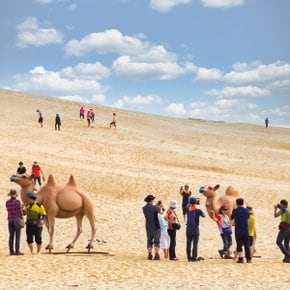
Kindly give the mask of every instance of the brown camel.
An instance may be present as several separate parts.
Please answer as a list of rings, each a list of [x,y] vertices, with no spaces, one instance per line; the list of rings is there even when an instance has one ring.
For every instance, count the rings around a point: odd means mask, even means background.
[[[91,226],[91,237],[87,246],[88,252],[93,246],[93,242],[96,231],[95,226],[95,220],[93,204],[89,196],[77,186],[73,176],[71,175],[68,183],[64,185],[57,185],[52,175],[49,175],[47,182],[37,193],[37,202],[42,203],[47,212],[47,217],[46,224],[49,234],[50,241],[46,247],[50,254],[53,247],[53,240],[54,234],[55,218],[66,218],[75,217],[77,222],[77,232],[75,237],[71,243],[66,247],[68,252],[72,247],[73,249],[75,243],[82,231],[82,220],[85,215],[88,219]],[[21,191],[20,195],[22,201],[25,205],[27,202],[26,192],[34,190],[34,184],[33,179],[34,175],[14,175],[9,179],[21,186]]]
[[[217,216],[219,213],[220,207],[223,205],[227,206],[228,210],[228,215],[230,218],[233,209],[236,208],[236,200],[239,196],[239,194],[237,190],[231,186],[229,186],[226,190],[225,194],[217,198],[216,194],[216,190],[221,186],[217,185],[213,187],[211,186],[204,186],[200,187],[199,192],[203,194],[207,199],[206,200],[206,207],[209,217],[215,220],[213,217],[212,211],[214,211]]]

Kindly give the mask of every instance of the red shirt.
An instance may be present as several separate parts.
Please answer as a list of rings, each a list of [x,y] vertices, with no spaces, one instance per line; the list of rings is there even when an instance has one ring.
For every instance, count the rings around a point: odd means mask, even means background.
[[[40,177],[40,173],[41,169],[39,166],[40,165],[33,165],[32,168],[32,175],[33,173],[36,177]]]

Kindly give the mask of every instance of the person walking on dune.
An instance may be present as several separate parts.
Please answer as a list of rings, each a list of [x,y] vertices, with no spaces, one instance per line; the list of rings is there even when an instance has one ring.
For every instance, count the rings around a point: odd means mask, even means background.
[[[268,116],[265,120],[265,126],[267,129],[269,125],[269,121]]]
[[[39,115],[38,122],[39,123],[42,128],[43,126],[43,120],[44,122],[43,117],[43,113],[38,109],[35,111],[38,112]]]
[[[113,125],[114,126],[116,130],[116,113],[113,113],[113,118],[111,123],[110,124],[110,129]]]
[[[59,115],[57,112],[55,119],[55,130],[60,130],[61,122],[61,120]]]
[[[80,120],[84,120],[85,111],[84,107],[81,107],[80,110],[79,114],[80,112]]]
[[[37,181],[40,187],[42,185],[41,178],[42,176],[42,180],[45,181],[45,179],[44,174],[37,161],[34,161],[33,165],[32,166],[32,173],[34,176],[34,182],[35,186]]]
[[[17,168],[17,174],[21,175],[26,173],[26,168],[24,166],[22,161],[20,161],[18,165],[20,166]]]
[[[88,110],[86,115],[88,127],[90,127],[91,121],[91,115],[90,110]]]

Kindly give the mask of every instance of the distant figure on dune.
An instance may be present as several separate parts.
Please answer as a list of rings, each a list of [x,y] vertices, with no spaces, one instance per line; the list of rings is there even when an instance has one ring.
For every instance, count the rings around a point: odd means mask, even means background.
[[[95,120],[95,113],[91,107],[90,112],[90,118],[93,123]]]
[[[182,197],[182,209],[183,213],[184,221],[186,221],[186,208],[188,204],[189,200],[189,198],[191,195],[191,190],[190,192],[189,187],[186,183],[184,187],[182,185],[180,188],[180,194]]]
[[[26,168],[24,166],[22,161],[20,161],[18,165],[20,166],[17,168],[17,174],[21,175],[26,173]]]
[[[88,110],[86,115],[88,126],[89,127],[90,127],[91,121],[90,110]]]
[[[43,116],[42,112],[38,109],[35,111],[38,112],[39,116],[38,122],[42,128],[43,126]]]
[[[60,130],[61,122],[61,120],[59,115],[57,112],[55,119],[55,130]]]
[[[83,120],[84,120],[85,110],[82,106],[80,109],[80,113],[79,111],[80,115],[80,119]]]
[[[34,182],[35,186],[36,184],[36,180],[38,183],[40,187],[42,185],[41,181],[41,177],[42,175],[42,180],[45,181],[45,179],[44,174],[37,161],[34,161],[34,162],[32,166],[32,173],[34,177],[33,176]]]
[[[116,130],[116,113],[113,113],[113,118],[111,123],[110,124],[110,129],[113,125],[114,126]]]
[[[269,121],[268,116],[265,120],[265,126],[267,129],[269,125]]]

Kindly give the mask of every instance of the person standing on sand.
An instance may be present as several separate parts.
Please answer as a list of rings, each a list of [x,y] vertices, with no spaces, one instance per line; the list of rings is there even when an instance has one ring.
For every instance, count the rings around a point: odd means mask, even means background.
[[[80,109],[80,113],[79,111],[80,115],[80,119],[83,120],[84,120],[85,110],[82,106]]]
[[[42,185],[41,181],[41,177],[42,175],[42,180],[45,181],[45,177],[44,174],[37,161],[34,161],[33,165],[32,166],[32,173],[34,176],[34,183],[36,186],[36,180],[38,183],[40,187]]]
[[[269,122],[268,116],[265,120],[265,127],[268,128]]]
[[[183,189],[183,186],[180,187],[180,194],[182,197],[182,208],[184,221],[186,221],[186,208],[189,202],[189,198],[191,195],[191,191],[189,190],[189,186],[186,184]]]
[[[249,211],[248,227],[249,229],[249,238],[248,236],[250,249],[251,258],[253,258],[255,251],[255,246],[257,237],[256,228],[256,218],[254,214],[253,208],[249,206],[247,208]]]
[[[86,115],[88,126],[89,127],[90,127],[91,121],[91,117],[90,110],[88,110]]]
[[[237,263],[243,263],[244,261],[242,255],[243,250],[242,247],[244,246],[247,263],[251,263],[250,249],[249,245],[248,234],[249,233],[248,226],[249,210],[243,206],[245,201],[241,198],[237,198],[236,201],[237,208],[233,209],[231,217],[231,220],[233,220],[235,224],[235,236],[237,245],[236,252],[239,258],[238,259]]]
[[[279,232],[276,241],[276,243],[279,247],[284,256],[283,262],[286,263],[290,263],[290,249],[289,245],[290,239],[290,209],[288,205],[288,201],[284,199],[280,201],[280,203],[274,206],[274,217],[277,218],[275,217],[281,216],[281,221],[279,225]],[[283,244],[284,241],[284,246]]]
[[[44,223],[44,221],[46,217],[46,212],[44,206],[35,202],[37,197],[35,193],[31,192],[27,192],[26,196],[28,197],[28,203],[29,204],[25,205],[24,211],[27,217],[26,220],[26,228],[27,242],[30,250],[33,255],[34,251],[34,238],[37,245],[37,253],[39,254],[41,250],[42,244],[42,227]]]
[[[114,126],[116,130],[116,113],[113,113],[113,118],[111,123],[110,124],[110,130],[112,126]]]
[[[165,209],[163,205],[162,201],[158,201],[156,205],[160,207],[161,211],[162,212],[158,213],[158,218],[160,226],[161,235],[160,240],[160,249],[163,249],[164,254],[164,258],[166,259],[170,258],[169,257],[170,238],[167,231],[168,227],[168,223],[164,215]]]
[[[171,200],[169,205],[169,209],[167,211],[166,215],[166,219],[168,222],[168,233],[170,237],[169,257],[169,260],[177,261],[178,259],[176,256],[175,247],[176,249],[176,228],[172,225],[177,223],[179,224],[176,212],[175,211],[177,204],[176,200]]]
[[[24,166],[22,161],[20,161],[18,165],[20,166],[17,168],[17,174],[21,175],[26,173],[26,168]]]
[[[14,223],[14,222],[18,217],[23,218],[23,210],[21,202],[17,199],[17,195],[18,195],[16,190],[11,189],[9,193],[8,192],[8,196],[10,196],[10,199],[6,201],[6,207],[8,214],[8,218],[9,240],[9,245],[10,255],[22,255],[24,254],[20,252],[20,245],[21,229],[17,227]],[[15,239],[15,251],[14,248],[14,237]]]
[[[38,112],[39,116],[38,122],[42,128],[43,126],[43,115],[41,111],[37,109],[36,112]]]
[[[160,260],[159,250],[160,244],[160,235],[161,235],[159,222],[158,217],[158,213],[160,213],[160,208],[159,206],[155,206],[154,207],[153,202],[155,198],[153,195],[147,195],[145,199],[144,200],[147,204],[143,207],[143,211],[145,218],[146,226],[147,242],[148,260]],[[154,244],[155,251],[155,255],[153,259],[152,251],[153,243]]]
[[[61,120],[59,115],[57,112],[55,119],[55,130],[58,130],[56,129],[60,130],[61,122]]]

